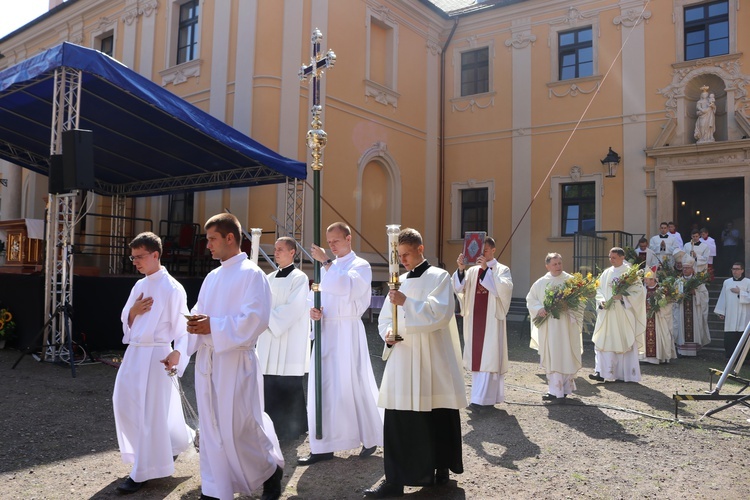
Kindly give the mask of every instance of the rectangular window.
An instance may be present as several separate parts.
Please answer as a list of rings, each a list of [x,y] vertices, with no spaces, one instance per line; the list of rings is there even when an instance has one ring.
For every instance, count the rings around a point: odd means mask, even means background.
[[[193,193],[177,193],[175,194],[169,195],[169,200],[168,217],[169,221],[193,221],[194,203],[194,198]]]
[[[585,77],[593,75],[593,48],[592,29],[590,26],[585,28],[558,33],[558,40],[559,80],[564,80]]]
[[[728,1],[722,0],[703,4],[685,7],[684,11],[685,53],[685,60],[692,60],[729,53],[729,12]]]
[[[464,96],[488,92],[489,90],[489,47],[478,49],[461,53],[461,96]]]
[[[99,51],[113,58],[114,48],[114,38],[113,34],[108,36],[104,37],[99,40]]]
[[[488,188],[473,188],[471,189],[464,189],[460,191],[461,195],[461,239],[465,236],[466,231],[488,231]]]
[[[177,51],[177,64],[179,64],[193,60],[197,57],[196,51],[199,39],[198,25],[199,13],[199,0],[190,0],[180,5],[178,38]]]
[[[587,232],[596,230],[596,218],[595,195],[596,189],[594,181],[593,182],[580,183],[562,184],[561,209],[561,236],[571,236],[579,232]]]

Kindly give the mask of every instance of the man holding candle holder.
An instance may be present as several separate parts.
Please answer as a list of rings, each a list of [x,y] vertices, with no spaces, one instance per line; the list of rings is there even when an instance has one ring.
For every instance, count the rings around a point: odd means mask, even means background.
[[[384,437],[384,456],[385,480],[376,487],[364,491],[365,497],[384,498],[403,495],[404,486],[429,486],[449,483],[449,472],[463,473],[461,429],[459,410],[467,405],[461,365],[461,349],[454,312],[455,305],[450,275],[442,269],[431,266],[423,257],[424,249],[420,233],[413,229],[403,229],[398,235],[397,255],[409,273],[401,276],[399,289],[392,288],[379,317],[379,331],[385,342],[383,357],[388,359],[382,380],[378,405],[385,408]],[[395,317],[393,304],[397,305]]]

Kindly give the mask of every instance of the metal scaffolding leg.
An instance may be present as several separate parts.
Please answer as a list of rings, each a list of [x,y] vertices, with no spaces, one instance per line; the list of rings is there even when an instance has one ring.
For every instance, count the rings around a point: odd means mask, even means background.
[[[110,250],[109,265],[109,274],[123,274],[124,268],[125,249],[122,243],[124,239],[125,231],[124,226],[125,222],[124,215],[125,217],[126,200],[123,195],[118,194],[112,197],[112,202],[111,211],[112,215],[111,220],[111,232],[109,246]]]

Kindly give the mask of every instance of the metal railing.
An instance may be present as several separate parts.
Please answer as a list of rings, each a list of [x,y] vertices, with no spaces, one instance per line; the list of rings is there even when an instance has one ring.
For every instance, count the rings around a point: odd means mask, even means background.
[[[614,247],[629,247],[633,248],[638,240],[645,235],[641,234],[633,234],[616,230],[608,231],[594,231],[574,234],[573,262],[574,271],[577,272],[598,274],[602,270],[610,266],[609,259],[609,250]]]

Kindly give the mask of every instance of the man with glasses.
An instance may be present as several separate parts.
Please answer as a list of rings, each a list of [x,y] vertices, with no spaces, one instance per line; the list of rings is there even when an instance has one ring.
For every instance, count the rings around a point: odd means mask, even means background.
[[[745,329],[750,321],[750,279],[744,276],[744,264],[736,262],[731,266],[732,277],[724,281],[722,289],[714,311],[719,318],[724,321],[724,342],[725,356],[728,360],[733,353]]]
[[[195,434],[186,424],[178,391],[169,376],[169,372],[176,370],[178,377],[183,374],[188,362],[187,349],[186,320],[184,316],[188,311],[184,288],[161,265],[162,242],[158,236],[150,232],[138,234],[129,245],[131,252],[130,259],[136,268],[144,277],[135,283],[121,315],[123,326],[123,343],[128,345],[116,378],[113,395],[113,404],[118,442],[123,462],[133,464],[130,474],[117,488],[121,493],[135,493],[149,480],[172,475],[174,471],[174,460],[178,454],[187,449]]]

